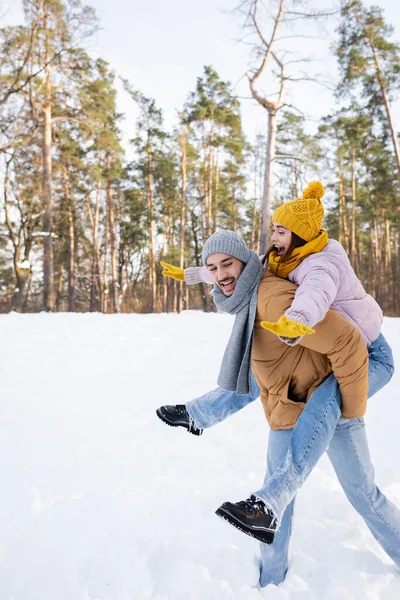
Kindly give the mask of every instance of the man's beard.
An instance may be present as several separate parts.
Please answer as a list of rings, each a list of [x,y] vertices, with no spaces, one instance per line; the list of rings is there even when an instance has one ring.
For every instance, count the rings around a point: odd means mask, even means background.
[[[224,294],[224,295],[229,296],[234,292],[236,285],[236,278],[230,277],[219,281],[218,284],[221,290]]]

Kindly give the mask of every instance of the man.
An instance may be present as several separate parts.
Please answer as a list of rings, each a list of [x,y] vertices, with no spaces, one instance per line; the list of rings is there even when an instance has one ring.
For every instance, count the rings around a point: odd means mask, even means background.
[[[265,543],[261,545],[261,586],[282,581],[286,572],[294,496],[331,440],[328,453],[344,490],[377,539],[396,564],[400,567],[400,512],[381,493],[376,486],[364,428],[361,418],[365,411],[368,383],[368,353],[359,331],[333,311],[329,311],[325,319],[315,327],[315,334],[305,336],[296,347],[287,346],[261,326],[261,321],[276,321],[292,303],[296,287],[266,271],[260,283],[261,273],[257,266],[258,257],[248,249],[241,238],[232,232],[222,231],[212,235],[203,248],[203,259],[215,282],[214,299],[218,307],[236,315],[234,328],[224,356],[217,390],[185,405],[159,408],[156,414],[169,425],[181,425],[199,436],[203,427],[213,424],[213,410],[217,422],[245,405],[257,396],[258,388],[252,384],[249,363],[250,350],[253,373],[261,390],[261,399],[267,419],[272,429],[269,439],[267,476],[264,487],[243,502],[225,503],[217,510],[217,514],[239,529]],[[390,372],[382,370],[378,355],[370,354],[370,396],[392,377]],[[340,397],[338,383],[340,387],[345,418],[340,421]],[[277,521],[281,527],[276,534]],[[373,379],[380,372],[382,377]]]

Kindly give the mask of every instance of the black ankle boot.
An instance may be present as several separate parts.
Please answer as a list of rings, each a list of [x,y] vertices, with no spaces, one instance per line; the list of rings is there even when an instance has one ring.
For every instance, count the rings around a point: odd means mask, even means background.
[[[186,409],[185,405],[167,405],[159,407],[156,412],[157,416],[165,423],[171,426],[176,427],[182,427],[186,428],[188,432],[192,433],[194,435],[199,436],[203,433],[203,429],[197,428],[188,413]]]
[[[216,514],[244,533],[262,542],[269,544],[273,543],[277,525],[275,516],[272,511],[267,508],[264,502],[252,495],[249,499],[235,503],[225,502],[217,509]]]

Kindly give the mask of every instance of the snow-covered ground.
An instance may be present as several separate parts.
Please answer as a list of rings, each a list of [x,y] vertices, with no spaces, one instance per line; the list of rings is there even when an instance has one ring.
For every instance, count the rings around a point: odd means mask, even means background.
[[[225,600],[398,600],[400,596],[400,574],[372,537],[363,522],[347,502],[327,458],[323,458],[299,494],[292,541],[290,567],[285,583],[258,590],[257,542],[219,520],[213,513],[223,500],[239,500],[258,487],[263,477],[268,428],[258,401],[197,439],[181,429],[168,428],[156,418],[155,409],[163,403],[182,403],[214,387],[220,360],[232,323],[230,316],[192,312],[179,315],[5,315],[0,318],[2,337],[0,353],[1,396],[0,401],[0,600]],[[379,486],[400,506],[400,368],[389,386],[370,402],[367,417],[368,434]],[[385,319],[384,331],[395,352],[396,362],[400,366],[400,319]]]

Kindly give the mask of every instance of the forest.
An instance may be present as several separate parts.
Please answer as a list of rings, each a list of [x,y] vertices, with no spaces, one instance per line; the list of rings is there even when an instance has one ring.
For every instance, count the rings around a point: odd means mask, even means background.
[[[231,83],[211,65],[205,65],[182,106],[177,106],[175,126],[166,128],[161,105],[115,71],[112,65],[90,52],[90,42],[100,26],[94,9],[78,0],[22,0],[24,23],[11,26],[0,25],[0,312],[74,311],[142,313],[180,311],[189,309],[214,310],[207,285],[189,286],[161,275],[160,260],[182,267],[200,265],[202,244],[217,227],[229,228],[242,235],[251,248],[262,254],[268,246],[271,211],[280,203],[298,197],[309,180],[321,179],[326,187],[325,222],[329,235],[342,243],[360,280],[389,316],[400,316],[400,149],[393,108],[400,85],[400,50],[395,31],[379,6],[367,6],[360,0],[333,2],[331,10],[320,10],[318,2],[242,0],[232,17],[239,21],[249,48],[249,71],[237,75],[247,77],[249,96],[265,111],[265,127],[251,142],[244,133],[241,116],[242,102]],[[301,71],[286,49],[289,43],[301,52],[301,36],[284,36],[287,27],[301,29],[303,23],[334,24],[335,40],[330,49],[337,63],[339,76],[330,93],[340,101],[310,129],[306,115],[296,108],[296,75]],[[128,152],[123,142],[123,116],[118,108],[118,82],[139,110]],[[286,100],[289,85],[292,90],[290,103]]]

